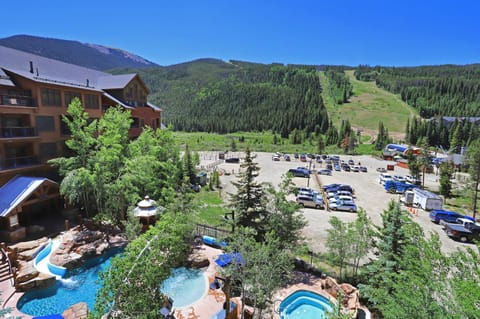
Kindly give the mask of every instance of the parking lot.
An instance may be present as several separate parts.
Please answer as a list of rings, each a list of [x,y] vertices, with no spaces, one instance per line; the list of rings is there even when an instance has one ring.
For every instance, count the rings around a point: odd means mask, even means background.
[[[384,161],[368,156],[356,156],[340,155],[340,159],[347,161],[351,159],[357,164],[367,167],[368,172],[355,172],[333,171],[331,176],[323,175],[318,175],[321,184],[325,185],[333,183],[348,184],[354,188],[356,197],[355,201],[359,207],[363,208],[374,224],[381,225],[381,212],[388,207],[389,200],[399,201],[401,195],[387,193],[379,183],[378,178],[379,174],[375,169],[382,167],[386,168],[388,164],[395,164],[394,162]],[[311,248],[314,252],[325,252],[326,231],[329,227],[329,220],[330,216],[336,216],[342,220],[350,222],[356,219],[356,214],[347,212],[320,210],[304,207],[301,211],[309,223],[304,229],[304,234],[308,241]],[[282,177],[289,169],[301,166],[316,170],[325,168],[326,163],[320,164],[314,161],[302,162],[292,156],[290,162],[282,160],[272,161],[272,153],[264,153],[258,152],[255,160],[261,169],[258,179],[261,182],[269,182],[276,186],[280,183]],[[460,247],[468,247],[473,245],[457,242],[449,238],[440,226],[431,222],[427,212],[420,209],[416,209],[417,214],[412,214],[412,218],[422,227],[427,235],[432,232],[437,232],[442,242],[442,250],[447,253],[455,251]],[[222,175],[221,180],[223,188],[223,194],[231,193],[237,191],[230,182],[235,178],[240,168],[239,164],[222,163],[217,166],[223,171],[231,175]],[[321,190],[315,178],[312,174],[310,178],[294,177],[293,182],[300,187],[309,187],[317,190]],[[428,173],[425,177],[425,185],[431,190],[438,190],[438,176]],[[391,174],[408,175],[408,170],[400,167],[395,166]],[[208,155],[201,155],[201,159],[208,160]]]

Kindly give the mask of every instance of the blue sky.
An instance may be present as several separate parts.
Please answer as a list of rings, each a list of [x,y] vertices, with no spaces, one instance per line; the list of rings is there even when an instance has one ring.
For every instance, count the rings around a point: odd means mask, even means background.
[[[232,59],[268,63],[274,62],[304,64],[342,64],[355,66],[359,64],[401,66],[480,63],[480,1],[472,0],[345,0],[341,1],[305,0],[274,0],[216,1],[210,0],[182,1],[145,0],[129,1],[91,0],[75,1],[3,1],[0,38],[18,34],[25,34],[73,40],[104,45],[124,49],[162,65],[168,65],[208,57],[227,60]]]

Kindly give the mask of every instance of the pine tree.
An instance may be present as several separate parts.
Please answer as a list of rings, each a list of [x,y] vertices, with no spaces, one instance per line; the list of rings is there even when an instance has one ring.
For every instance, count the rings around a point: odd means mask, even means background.
[[[249,148],[246,149],[244,161],[240,166],[244,171],[240,173],[240,177],[238,182],[231,182],[237,189],[237,193],[233,194],[230,194],[231,202],[231,206],[235,213],[235,218],[234,222],[235,226],[248,227],[252,228],[256,233],[256,238],[259,242],[263,240],[266,230],[266,222],[268,215],[266,208],[266,194],[264,188],[260,183],[256,182],[256,178],[259,174],[260,169],[257,163],[254,162],[255,156],[252,155]]]

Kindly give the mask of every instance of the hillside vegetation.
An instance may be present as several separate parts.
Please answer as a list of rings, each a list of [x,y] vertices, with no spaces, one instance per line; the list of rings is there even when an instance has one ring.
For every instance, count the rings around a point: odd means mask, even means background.
[[[480,116],[480,64],[460,66],[452,65],[429,66],[394,68],[390,67],[359,67],[355,73],[357,79],[362,80],[374,80],[378,86],[393,93],[401,95],[401,99],[417,109],[419,113],[422,117],[427,118],[438,115],[449,116]]]
[[[293,130],[324,133],[328,128],[329,120],[321,95],[322,89],[315,68],[311,66],[286,66],[278,64],[267,65],[234,61],[227,62],[211,59],[204,59],[187,63],[161,68],[138,70],[116,70],[116,72],[138,72],[151,89],[150,101],[165,108],[165,123],[173,125],[174,130],[225,133],[240,131],[259,131],[270,130],[286,138]]]
[[[401,100],[398,96],[378,87],[373,81],[366,82],[357,80],[354,76],[354,70],[346,70],[345,72],[352,86],[353,95],[349,98],[347,103],[342,104],[334,103],[332,98],[326,99],[326,103],[329,115],[334,124],[338,125],[343,120],[348,120],[353,127],[365,130],[378,130],[379,122],[383,122],[390,133],[403,133],[409,118],[417,113],[416,111]],[[322,83],[327,83],[328,79],[322,74]]]

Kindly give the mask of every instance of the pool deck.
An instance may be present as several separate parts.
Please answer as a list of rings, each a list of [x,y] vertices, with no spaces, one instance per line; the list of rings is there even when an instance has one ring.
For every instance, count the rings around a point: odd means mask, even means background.
[[[210,319],[223,309],[223,305],[226,299],[225,295],[221,289],[214,290],[207,287],[204,297],[198,301],[184,308],[179,308],[175,310],[175,315],[177,319]],[[2,309],[7,308],[11,308],[11,315],[16,316],[20,316],[24,319],[29,319],[34,317],[20,312],[15,306],[23,294],[19,292],[15,292],[15,288],[11,285],[11,279],[3,278],[0,282],[0,289],[1,293],[0,298],[1,301],[0,306]],[[211,263],[205,271],[207,277],[210,284],[214,279],[217,274],[218,269],[214,261],[222,252],[222,250],[203,245],[195,250],[200,251],[206,255]]]

